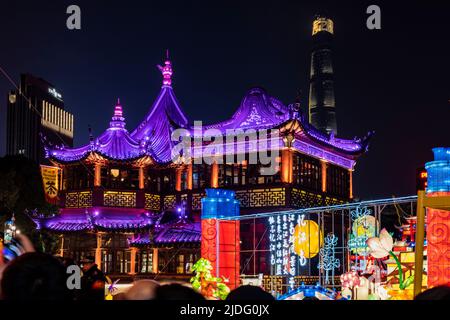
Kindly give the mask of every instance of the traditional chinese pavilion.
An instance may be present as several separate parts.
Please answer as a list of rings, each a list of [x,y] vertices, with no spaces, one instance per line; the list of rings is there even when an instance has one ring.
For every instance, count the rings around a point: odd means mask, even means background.
[[[201,131],[196,130],[183,111],[172,86],[172,65],[168,58],[160,69],[164,78],[161,90],[143,121],[134,130],[128,131],[125,120],[126,110],[118,100],[109,126],[98,138],[91,137],[89,144],[76,148],[46,145],[46,153],[51,162],[61,169],[60,202],[61,214],[51,218],[33,217],[39,228],[45,228],[61,235],[61,254],[77,260],[85,256],[94,256],[98,265],[108,274],[178,274],[183,277],[190,273],[190,268],[200,255],[201,226],[200,221],[201,200],[205,195],[205,188],[233,189],[240,204],[240,214],[345,203],[353,198],[352,177],[357,159],[367,151],[370,134],[361,139],[346,140],[322,133],[310,125],[300,112],[298,104],[286,105],[268,94],[264,89],[257,87],[249,90],[231,119],[218,123],[204,126]],[[240,149],[243,157],[229,158],[230,144],[215,154],[211,165],[198,160],[194,151],[192,159],[181,152],[175,162],[172,150],[176,144],[170,137],[175,129],[183,129],[193,141],[209,132],[226,135],[230,129],[276,130],[280,134],[266,146],[269,152],[278,150],[276,174],[263,175],[264,164],[249,161],[254,151],[250,148]],[[246,239],[246,233],[252,228],[257,228],[263,234],[264,225],[251,225],[242,223],[241,227],[242,253],[247,248],[254,248],[256,239]],[[260,272],[266,265],[266,257],[260,256],[256,269],[242,271],[248,274]],[[256,134],[255,138],[244,140],[249,143],[261,144],[265,138]],[[200,148],[206,148],[209,144],[201,142]]]

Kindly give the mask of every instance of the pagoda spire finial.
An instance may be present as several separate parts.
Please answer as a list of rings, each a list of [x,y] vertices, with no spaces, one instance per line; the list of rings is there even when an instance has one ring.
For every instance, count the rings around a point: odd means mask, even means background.
[[[92,128],[90,124],[88,126],[89,139],[90,143],[92,143],[94,139],[92,132]]]
[[[123,115],[123,111],[122,107],[120,103],[120,98],[117,98],[117,101],[114,112],[114,117],[122,117]]]
[[[111,128],[115,127],[124,128],[125,126],[125,119],[123,116],[123,110],[120,102],[120,98],[117,98],[117,102],[115,106],[114,113],[113,118],[112,116],[112,121],[110,122],[110,126]]]
[[[159,65],[157,66],[158,68],[161,72],[163,76],[163,86],[171,86],[172,80],[171,78],[173,74],[173,71],[171,62],[169,59],[169,51],[170,50],[166,49],[166,59],[164,64],[166,64],[163,66]]]

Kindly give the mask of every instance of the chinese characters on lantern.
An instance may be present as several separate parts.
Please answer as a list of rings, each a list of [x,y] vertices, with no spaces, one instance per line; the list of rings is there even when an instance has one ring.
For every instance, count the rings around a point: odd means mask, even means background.
[[[304,215],[292,214],[286,214],[268,218],[269,220],[270,261],[274,269],[274,274],[280,276],[287,276],[289,287],[293,290],[295,283],[294,277],[298,275],[298,268],[306,265],[306,260],[303,249],[296,253],[295,247],[295,243],[296,241],[300,243],[308,240],[305,233],[295,237],[295,230],[297,225],[304,226]]]

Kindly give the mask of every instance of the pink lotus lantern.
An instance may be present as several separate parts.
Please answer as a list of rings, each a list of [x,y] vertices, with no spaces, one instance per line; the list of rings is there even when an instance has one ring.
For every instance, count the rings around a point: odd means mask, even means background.
[[[342,274],[340,278],[342,285],[343,288],[352,288],[356,287],[360,285],[360,280],[359,275],[355,272],[348,272],[343,274]]]

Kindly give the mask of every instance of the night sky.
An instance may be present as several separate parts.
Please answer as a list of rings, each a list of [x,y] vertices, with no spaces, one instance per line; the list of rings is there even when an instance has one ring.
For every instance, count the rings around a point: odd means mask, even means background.
[[[0,64],[17,82],[21,72],[28,72],[48,80],[62,93],[67,109],[75,115],[75,145],[88,143],[88,125],[92,125],[94,135],[100,134],[108,125],[117,96],[121,98],[128,129],[132,130],[145,115],[159,92],[162,77],[155,66],[163,62],[165,48],[169,49],[174,68],[173,85],[177,96],[190,120],[202,120],[208,123],[227,119],[233,114],[247,90],[256,85],[266,88],[270,94],[286,104],[292,103],[298,90],[302,90],[302,104],[307,106],[312,22],[315,14],[326,14],[335,21],[335,42],[334,55],[336,100],[339,136],[351,138],[364,135],[370,130],[376,130],[369,153],[362,157],[357,165],[354,182],[355,195],[365,199],[414,194],[416,169],[432,159],[431,148],[438,146],[450,146],[450,44],[450,2],[440,1],[270,1],[184,1],[179,3],[168,1],[72,1],[3,1],[0,5]],[[0,155],[5,151],[5,111],[7,91],[13,87],[0,75]],[[66,7],[71,4],[80,5],[82,13],[82,31],[71,31],[66,28]],[[366,28],[366,7],[377,3],[382,9],[382,30],[371,31]]]

